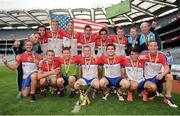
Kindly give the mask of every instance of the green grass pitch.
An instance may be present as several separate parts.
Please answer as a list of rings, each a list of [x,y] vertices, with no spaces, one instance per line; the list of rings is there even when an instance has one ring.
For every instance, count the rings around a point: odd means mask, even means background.
[[[37,101],[33,102],[34,103],[29,102],[29,98],[24,98],[20,100],[18,100],[15,98],[17,94],[16,73],[15,71],[11,71],[6,68],[2,66],[0,68],[0,115],[8,115],[6,114],[12,115],[16,114],[17,115],[23,115],[21,114],[28,115],[59,115],[63,114],[67,115],[72,114],[71,112],[79,96],[77,96],[72,99],[67,96],[71,93],[67,92],[65,96],[66,97],[61,97],[48,95],[47,97],[41,97],[38,93],[37,97]],[[145,115],[143,114],[150,115],[179,115],[180,113],[180,95],[178,94],[173,94],[175,103],[179,106],[178,108],[174,109],[166,105],[162,102],[162,98],[157,98],[156,100],[145,103],[142,102],[141,98],[137,97],[135,97],[133,102],[130,103],[126,101],[122,102],[118,101],[117,96],[111,95],[109,96],[107,101],[105,101],[101,100],[101,95],[98,95],[96,99],[94,101],[91,96],[89,96],[91,100],[91,104],[87,106],[83,107],[77,115],[135,115],[133,114],[140,115]]]

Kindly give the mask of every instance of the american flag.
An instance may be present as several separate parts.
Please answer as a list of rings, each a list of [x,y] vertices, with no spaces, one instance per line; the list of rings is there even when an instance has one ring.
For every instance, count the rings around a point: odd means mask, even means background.
[[[66,16],[57,14],[50,14],[51,21],[52,19],[57,20],[58,20],[60,24],[59,26],[61,27],[59,28],[66,29],[66,23],[69,21],[73,21],[74,23],[74,30],[77,32],[84,32],[84,28],[86,24],[87,26],[87,24],[91,26],[92,28],[92,33],[97,33],[101,28],[106,26],[107,25],[95,22],[89,20],[85,20],[81,19],[71,18],[70,16]]]

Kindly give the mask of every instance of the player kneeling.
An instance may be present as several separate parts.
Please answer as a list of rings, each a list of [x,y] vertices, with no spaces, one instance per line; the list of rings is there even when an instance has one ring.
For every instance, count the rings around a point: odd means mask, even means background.
[[[169,73],[170,71],[166,58],[166,57],[162,52],[158,51],[158,46],[156,41],[152,40],[151,40],[148,45],[148,50],[150,50],[141,54],[142,55],[146,58],[145,62],[144,73],[146,80],[146,81],[144,85],[145,91],[146,89],[145,94],[149,94],[147,93],[148,91],[153,92],[151,91],[155,92],[157,88],[157,85],[159,85],[165,82],[166,86],[166,92],[164,102],[168,104],[170,106],[174,108],[177,108],[177,105],[174,104],[172,100],[172,95],[171,97],[173,82],[173,77],[171,73]],[[163,66],[163,71],[162,69]]]
[[[71,93],[69,97],[73,98],[77,94],[75,88],[74,90],[74,85],[77,79],[78,71],[79,58],[79,56],[73,56],[72,57],[71,52],[69,47],[64,47],[62,51],[63,55],[63,57],[56,58],[56,60],[60,63],[61,67],[61,70],[62,78],[58,78],[57,81],[57,85],[59,90],[59,94],[60,96],[64,96],[65,92],[65,85],[66,87],[69,83],[70,90],[71,88]]]
[[[8,63],[6,58],[4,56],[3,61],[3,62],[9,69],[13,70],[17,69],[18,66],[22,63],[23,74],[22,89],[22,96],[28,96],[30,93],[31,97],[31,101],[34,101],[35,99],[35,94],[37,83],[37,71],[39,62],[41,59],[41,57],[37,54],[32,51],[33,43],[32,41],[28,40],[27,40],[24,42],[26,51],[23,53],[17,56],[16,59],[15,63],[11,64]]]
[[[108,85],[113,88],[117,87],[121,87],[117,92],[118,97],[120,101],[124,101],[123,95],[122,97],[124,91],[125,91],[129,88],[130,84],[128,80],[127,80],[123,74],[124,74],[124,70],[121,66],[123,65],[125,58],[124,56],[117,56],[115,53],[115,49],[116,49],[114,44],[108,44],[106,49],[107,53],[107,56],[103,56],[99,58],[98,57],[98,61],[102,64],[103,64],[104,72],[104,78],[103,76],[100,80],[100,86],[103,92],[103,98],[101,99],[107,100],[107,97],[109,94],[110,93],[107,87],[108,87]]]
[[[75,84],[75,89],[78,90],[79,90],[81,85],[89,85],[93,87],[94,89],[93,94],[93,98],[95,98],[96,94],[96,90],[100,89],[99,88],[98,70],[98,65],[96,61],[94,60],[93,55],[91,52],[91,48],[89,46],[85,46],[83,49],[84,56],[82,56],[80,57],[81,61],[81,64],[80,62],[82,73],[81,71],[82,77],[83,78],[78,79]]]
[[[40,65],[40,70],[38,72],[38,77],[40,88],[40,92],[42,96],[46,96],[46,85],[47,87],[49,83],[50,84],[52,88],[51,93],[52,95],[56,95],[57,93],[57,78],[60,77],[60,64],[56,61],[54,60],[55,54],[56,53],[52,50],[48,50],[46,54],[47,59],[42,61]]]
[[[142,60],[138,60],[138,52],[136,48],[130,48],[129,51],[130,55],[129,56],[131,57],[127,57],[124,63],[125,68],[127,77],[129,78],[127,78],[130,82],[130,86],[129,88],[127,100],[131,102],[132,100],[133,102],[133,93],[136,89],[141,90],[143,89],[144,79],[144,61]]]

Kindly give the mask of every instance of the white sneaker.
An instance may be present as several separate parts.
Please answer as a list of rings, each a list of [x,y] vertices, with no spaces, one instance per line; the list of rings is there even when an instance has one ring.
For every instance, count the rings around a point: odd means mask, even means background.
[[[123,95],[122,97],[121,95],[117,93],[119,101],[124,101]]]
[[[142,97],[142,96],[139,92],[138,97]]]
[[[170,102],[169,99],[167,104],[171,107],[176,108],[178,107],[176,104],[172,104],[171,101]]]
[[[171,107],[176,108],[179,107],[175,104],[174,103],[172,100],[173,99],[164,99],[164,102],[170,106]]]
[[[16,99],[21,99],[22,97],[22,95],[20,91],[16,97]]]
[[[158,92],[157,90],[156,92],[156,96],[159,97],[164,97],[164,95],[163,94]]]
[[[117,90],[113,90],[113,93],[116,94],[117,92]]]
[[[108,96],[109,96],[109,93],[108,93],[101,98],[106,101]]]

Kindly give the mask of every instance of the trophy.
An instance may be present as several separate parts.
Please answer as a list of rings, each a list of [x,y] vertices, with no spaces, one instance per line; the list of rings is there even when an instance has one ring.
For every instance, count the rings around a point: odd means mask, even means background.
[[[85,106],[90,104],[90,99],[88,98],[88,94],[91,88],[92,87],[87,85],[84,85],[80,86],[79,92],[80,94],[79,100],[77,101],[75,106],[73,110],[72,109],[72,113],[78,113],[82,106]]]

